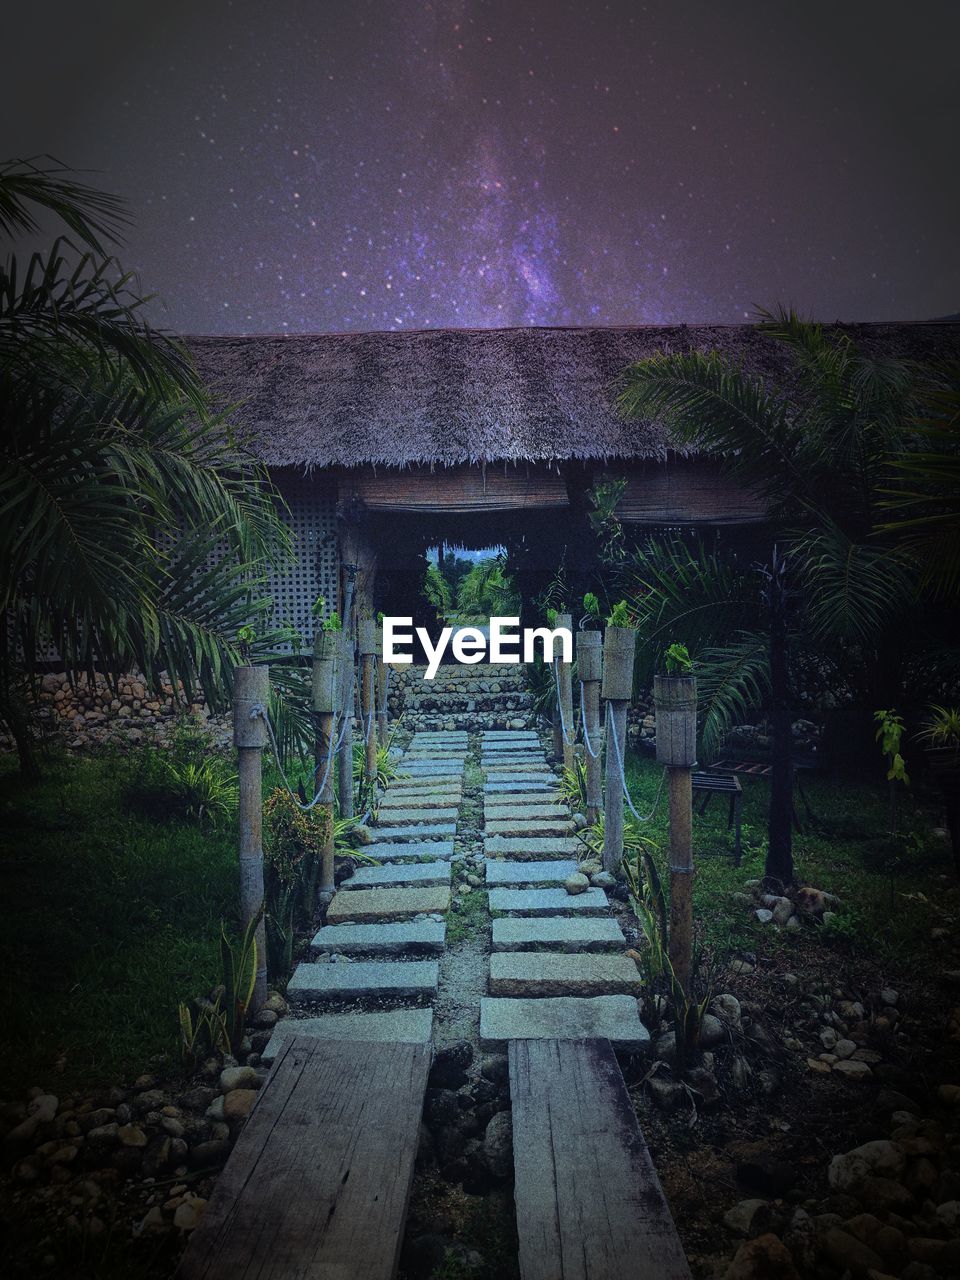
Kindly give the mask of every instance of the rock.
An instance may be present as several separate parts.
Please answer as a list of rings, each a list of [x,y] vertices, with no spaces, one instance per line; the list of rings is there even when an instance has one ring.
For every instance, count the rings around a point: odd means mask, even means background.
[[[800,1276],[786,1247],[774,1234],[768,1233],[743,1243],[724,1274],[724,1280],[778,1280],[800,1280]]]
[[[141,1148],[146,1147],[148,1141],[146,1133],[138,1126],[130,1124],[121,1126],[117,1129],[116,1136],[121,1145],[130,1148]]]
[[[880,999],[882,1004],[886,1006],[893,1007],[897,1005],[899,998],[898,992],[891,988],[885,988],[880,991]]]
[[[894,1264],[898,1269],[906,1259],[906,1238],[902,1231],[892,1226],[886,1225],[871,1213],[863,1213],[850,1218],[844,1225],[844,1229],[883,1258],[886,1264]]]
[[[102,1146],[112,1145],[117,1142],[119,1126],[113,1121],[96,1127],[88,1131],[86,1136],[88,1144]]]
[[[892,1179],[872,1176],[867,1176],[856,1186],[854,1193],[857,1199],[868,1211],[876,1213],[886,1211],[909,1214],[913,1211],[914,1203],[912,1194],[904,1185]]]
[[[841,1270],[849,1270],[855,1274],[862,1275],[870,1269],[880,1270],[883,1266],[883,1259],[872,1249],[854,1236],[839,1228],[833,1228],[825,1233],[821,1240],[821,1249],[831,1262]]]
[[[257,1098],[257,1089],[240,1088],[233,1090],[224,1096],[223,1105],[223,1114],[227,1121],[245,1119],[249,1114]]]
[[[38,1124],[48,1123],[54,1121],[59,1105],[59,1100],[55,1095],[42,1093],[32,1097],[27,1106],[28,1116],[36,1118]]]
[[[167,1224],[163,1217],[162,1208],[158,1205],[154,1205],[147,1212],[137,1228],[138,1233],[150,1231],[154,1232],[165,1229]]]
[[[723,1220],[726,1226],[736,1234],[749,1239],[766,1232],[771,1225],[772,1217],[771,1206],[767,1200],[759,1199],[747,1199],[740,1202],[724,1214]]]
[[[453,1090],[448,1088],[428,1088],[425,1095],[424,1112],[425,1122],[432,1127],[455,1123],[459,1119],[460,1105],[457,1093]]]
[[[260,1085],[260,1080],[256,1072],[250,1066],[241,1066],[224,1069],[220,1074],[220,1090],[225,1095],[236,1089],[258,1089]]]
[[[461,1040],[438,1050],[434,1057],[429,1079],[430,1085],[436,1088],[457,1089],[466,1082],[468,1068],[473,1058],[473,1046],[469,1040]]]
[[[680,1103],[684,1095],[684,1088],[679,1082],[662,1076],[653,1076],[647,1083],[650,1094],[656,1105],[662,1109],[667,1111],[675,1109]]]
[[[215,1089],[204,1086],[200,1086],[189,1090],[180,1096],[180,1105],[188,1110],[202,1112],[212,1103],[217,1095]]]
[[[482,1078],[503,1085],[509,1083],[509,1061],[507,1055],[501,1054],[490,1054],[482,1056],[480,1069]]]
[[[821,1030],[819,1037],[820,1041],[826,1051],[832,1051],[838,1040],[837,1032],[831,1027],[826,1027]]]
[[[590,886],[590,881],[587,876],[579,872],[575,872],[564,880],[564,887],[569,895],[577,895],[586,891]]]
[[[494,1115],[488,1123],[483,1140],[483,1155],[491,1174],[497,1178],[509,1178],[513,1171],[513,1149],[512,1116],[509,1111],[501,1111]]]
[[[227,1159],[230,1153],[230,1142],[222,1138],[200,1143],[191,1150],[190,1161],[195,1168],[210,1168],[222,1165]]]
[[[224,1095],[216,1097],[205,1112],[206,1118],[215,1122],[224,1120]]]
[[[701,1049],[708,1049],[724,1041],[727,1035],[725,1027],[717,1017],[709,1013],[704,1015],[701,1023],[699,1044]]]
[[[598,874],[602,871],[602,864],[596,860],[587,860],[579,864],[579,869],[581,873],[589,877]]]
[[[736,1030],[741,1029],[741,1008],[739,1000],[731,994],[725,993],[715,997],[711,1003],[711,1008],[714,1014],[722,1021]]]
[[[938,1206],[936,1210],[937,1219],[949,1230],[956,1230],[960,1221],[960,1201],[956,1200],[952,1200],[943,1203]]]
[[[858,1082],[862,1082],[872,1077],[872,1071],[868,1064],[864,1062],[847,1059],[839,1061],[833,1067],[834,1073],[842,1075],[846,1078]]]
[[[768,924],[772,922],[774,917],[772,911],[766,908],[757,908],[754,913],[757,921],[762,924]]]
[[[777,900],[776,905],[772,908],[773,916],[773,922],[781,926],[785,926],[794,915],[795,909],[793,902],[788,898],[782,897]]]
[[[265,1029],[272,1028],[278,1022],[278,1015],[274,1010],[264,1007],[258,1013],[253,1021],[253,1025],[258,1028]]]
[[[784,1236],[784,1241],[797,1265],[805,1271],[812,1271],[816,1262],[817,1249],[816,1232],[813,1222],[808,1212],[802,1208],[796,1208],[787,1231]]]
[[[182,1202],[175,1211],[173,1221],[174,1226],[182,1231],[191,1231],[198,1225],[207,1203],[205,1199],[199,1198]]]
[[[590,876],[590,882],[593,887],[599,888],[607,890],[612,889],[618,884],[616,878],[612,873],[605,871],[601,871]]]
[[[160,1089],[148,1089],[138,1094],[134,1101],[134,1106],[137,1113],[142,1115],[151,1110],[160,1110],[166,1102],[165,1094]],[[140,1078],[153,1080],[153,1076]]]

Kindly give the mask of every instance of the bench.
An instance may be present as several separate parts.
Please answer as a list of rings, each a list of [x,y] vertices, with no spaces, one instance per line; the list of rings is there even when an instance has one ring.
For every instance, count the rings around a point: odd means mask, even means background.
[[[710,772],[695,772],[692,776],[692,786],[694,793],[699,792],[703,793],[703,800],[698,811],[702,816],[714,795],[729,795],[728,828],[734,824],[734,865],[738,868],[741,864],[742,799],[742,788],[739,780],[734,773]]]
[[[396,1272],[413,1173],[431,1053],[430,1045],[327,1040],[293,1035],[285,1041],[221,1175],[176,1274],[186,1280],[300,1280],[304,1277],[336,1277],[342,1280],[392,1280]]]
[[[517,1225],[521,1280],[692,1280],[685,1256],[615,1056],[608,1039],[564,1040],[512,1040],[509,1047]]]

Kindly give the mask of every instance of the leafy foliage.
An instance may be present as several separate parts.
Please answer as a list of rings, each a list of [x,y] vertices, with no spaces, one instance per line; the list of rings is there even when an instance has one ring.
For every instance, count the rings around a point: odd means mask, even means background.
[[[264,806],[265,831],[264,884],[266,910],[265,924],[268,952],[268,971],[273,982],[284,983],[292,972],[295,935],[298,922],[311,923],[316,909],[316,896],[323,851],[332,820],[331,810],[319,805],[308,811],[301,808],[284,786],[272,791]]]

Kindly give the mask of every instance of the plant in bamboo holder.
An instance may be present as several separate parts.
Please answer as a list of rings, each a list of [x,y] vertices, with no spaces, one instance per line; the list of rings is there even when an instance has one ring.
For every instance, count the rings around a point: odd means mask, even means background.
[[[675,642],[668,646],[663,655],[664,674],[654,674],[653,691],[656,721],[656,756],[658,763],[675,768],[693,768],[696,763],[697,733],[697,684],[692,661],[685,645]]]
[[[632,948],[626,953],[634,960],[644,977],[641,1000],[644,1022],[655,1027],[661,1020],[660,996],[665,1002],[675,1033],[675,1071],[678,1079],[695,1064],[699,1051],[702,1023],[713,992],[707,990],[699,999],[692,993],[693,983],[688,983],[686,990],[675,973],[669,954],[669,914],[661,879],[652,856],[653,843],[643,838],[643,845],[624,855],[623,868],[631,905],[645,938],[646,946],[642,952]]]
[[[316,910],[318,881],[324,847],[332,819],[330,809],[321,805],[305,812],[285,788],[278,787],[269,796],[264,807],[266,837],[264,863],[265,923],[268,968],[272,982],[284,984],[293,968],[293,950],[298,922],[311,923]]]

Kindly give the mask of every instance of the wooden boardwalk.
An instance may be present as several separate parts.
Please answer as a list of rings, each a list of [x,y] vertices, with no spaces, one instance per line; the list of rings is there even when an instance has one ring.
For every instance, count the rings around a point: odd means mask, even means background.
[[[607,1040],[517,1040],[509,1042],[509,1061],[512,1104],[517,1225],[521,1280],[690,1280],[689,1268],[612,1048]]]
[[[377,1043],[289,1037],[278,1053],[275,1066],[247,1121],[183,1259],[178,1275],[185,1280],[389,1280],[396,1272],[412,1179],[431,1052],[427,1044]]]

